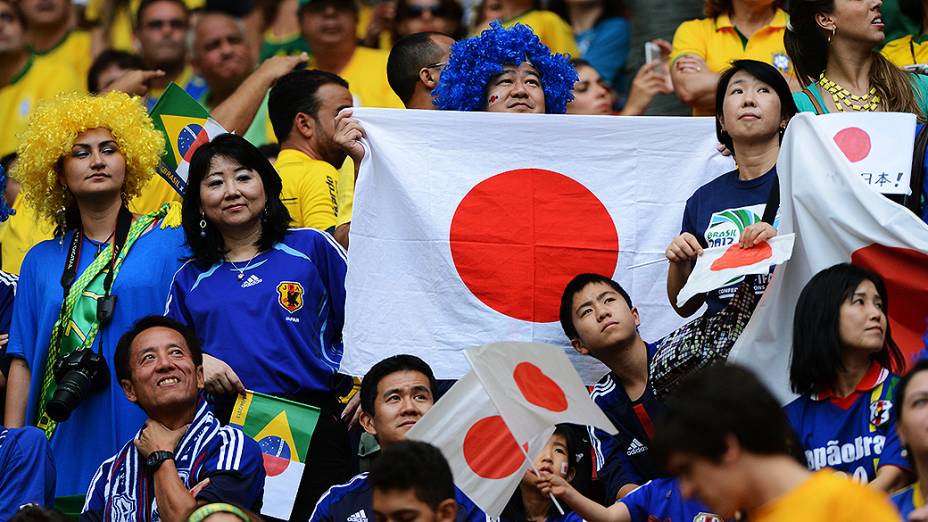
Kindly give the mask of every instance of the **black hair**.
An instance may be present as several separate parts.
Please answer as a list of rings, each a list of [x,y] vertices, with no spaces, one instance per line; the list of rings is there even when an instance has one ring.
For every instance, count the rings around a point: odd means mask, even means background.
[[[605,20],[612,18],[623,17],[627,18],[629,14],[628,9],[624,0],[601,0],[600,4],[602,8],[601,12],[593,24],[593,28]],[[567,7],[565,0],[550,0],[547,4],[547,9],[559,15],[567,24],[572,24],[569,10]]]
[[[19,1],[17,0],[0,0],[0,2],[6,4],[10,7],[22,29],[28,29],[28,22],[23,11]]]
[[[144,69],[144,65],[142,59],[137,55],[124,51],[112,49],[108,49],[100,53],[94,61],[88,71],[87,80],[89,92],[93,94],[100,92],[99,77],[102,72],[112,66],[125,70],[137,70]]]
[[[777,95],[780,101],[781,118],[788,120],[794,116],[798,111],[797,107],[794,101],[788,84],[781,73],[770,64],[754,60],[735,60],[731,65],[720,77],[716,91],[716,115],[715,122],[717,139],[731,151],[736,152],[730,135],[722,130],[720,118],[724,117],[723,108],[730,81],[735,74],[741,71],[748,73],[757,80],[766,84],[772,88]],[[782,131],[779,136],[782,140]]]
[[[135,339],[143,332],[151,328],[162,327],[173,330],[181,334],[185,341],[190,352],[192,359],[197,367],[202,366],[202,350],[200,342],[192,328],[169,317],[157,315],[149,315],[138,320],[119,338],[114,355],[114,364],[117,380],[131,380],[131,371],[130,358],[131,346]]]
[[[190,11],[184,0],[142,0],[136,12],[135,27],[136,30],[141,29],[142,20],[143,20],[145,12],[152,5],[161,2],[167,2],[172,3],[181,7],[188,18],[189,18]]]
[[[733,436],[743,450],[760,455],[784,455],[799,459],[797,439],[779,402],[750,370],[736,365],[713,365],[690,376],[667,398],[664,411],[656,419],[652,448],[660,464],[666,468],[670,455],[678,453],[685,453],[718,462],[728,448],[726,437]]]
[[[214,224],[206,220],[205,234],[201,234],[200,220],[204,219],[201,213],[200,189],[201,182],[209,172],[211,162],[214,157],[224,157],[258,173],[262,182],[266,198],[266,204],[264,214],[261,219],[261,234],[255,245],[263,252],[282,240],[289,226],[291,216],[280,199],[282,184],[279,174],[257,148],[242,137],[234,134],[222,134],[197,149],[190,161],[187,184],[182,203],[182,224],[187,242],[192,252],[191,258],[202,266],[209,266],[221,260],[227,252],[222,236]]]
[[[924,371],[928,371],[928,359],[921,359],[913,365],[911,369],[904,375],[900,378],[896,385],[894,398],[892,403],[896,405],[895,412],[897,425],[902,421],[905,409],[904,405],[907,389],[912,379],[915,375]]]
[[[349,83],[337,75],[325,71],[300,69],[293,71],[279,78],[271,89],[268,98],[268,114],[276,137],[279,143],[283,143],[287,138],[293,126],[294,120],[298,113],[304,113],[318,120],[319,103],[317,92],[323,85],[334,84],[349,89]]]
[[[424,503],[434,510],[446,499],[455,499],[455,490],[450,467],[439,449],[425,442],[406,440],[385,449],[373,463],[367,479],[374,490],[385,491],[404,491],[413,490],[417,499]]]
[[[562,294],[561,299],[559,315],[561,325],[564,332],[568,339],[573,340],[578,338],[578,334],[573,322],[573,299],[575,295],[581,291],[587,286],[594,283],[605,283],[617,292],[625,301],[630,309],[633,308],[632,301],[629,295],[619,283],[608,277],[599,274],[591,273],[584,273],[576,276],[568,282]]]
[[[902,14],[909,18],[909,19],[920,27],[924,18],[924,8],[921,0],[898,0],[899,8]]]
[[[389,54],[387,65],[387,76],[390,87],[405,105],[412,98],[415,88],[419,81],[419,71],[426,66],[437,63],[443,54],[441,48],[433,41],[432,36],[449,36],[440,32],[420,32],[403,37],[394,44]]]
[[[843,349],[840,342],[840,308],[863,281],[868,280],[873,283],[882,301],[882,309],[888,319],[889,309],[888,293],[882,278],[872,271],[847,263],[841,263],[821,271],[810,279],[801,292],[796,305],[793,327],[793,342],[790,366],[790,380],[792,391],[801,395],[814,393],[825,387],[834,388],[839,371],[843,369],[842,356]],[[901,371],[905,363],[901,352],[891,335],[890,325],[887,318],[884,349],[870,357],[890,371]]]
[[[281,150],[279,143],[267,143],[257,147],[259,152],[266,158],[274,157],[278,156]]]
[[[14,151],[0,157],[0,165],[7,173],[9,175],[11,165],[13,164],[18,157],[18,154]]]
[[[570,63],[576,69],[580,67],[593,67],[591,63],[585,59],[579,58],[571,58]]]
[[[568,424],[557,424],[552,436],[559,435],[564,438],[568,456],[567,460],[568,468],[568,474],[576,469],[576,457],[579,450],[579,446],[578,439],[574,430],[578,428],[586,430],[585,427],[576,426]],[[503,510],[501,515],[500,520],[526,520],[526,513],[521,491],[517,488],[510,498]],[[548,515],[548,520],[556,520],[560,515],[552,502],[549,506]],[[554,470],[556,473],[560,470]]]
[[[436,392],[436,381],[431,368],[425,361],[413,355],[405,354],[398,354],[384,359],[375,364],[366,374],[362,380],[360,390],[361,410],[374,417],[377,391],[380,381],[389,375],[403,371],[415,371],[423,374],[428,378],[430,391],[434,399]]]

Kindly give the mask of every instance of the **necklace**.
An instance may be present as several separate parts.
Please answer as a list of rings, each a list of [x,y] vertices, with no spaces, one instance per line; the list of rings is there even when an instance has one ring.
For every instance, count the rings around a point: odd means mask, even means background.
[[[114,234],[112,232],[107,238],[102,241],[97,241],[89,237],[85,236],[86,239],[94,246],[96,250],[95,257],[99,255],[103,248],[107,246],[109,242],[112,238]]]
[[[835,105],[839,111],[844,112],[848,109],[871,112],[876,111],[882,99],[876,93],[875,87],[871,87],[866,95],[860,96],[856,95],[852,95],[849,91],[825,76],[823,71],[820,75],[818,83],[825,90],[831,94]]]
[[[228,259],[227,260],[232,266],[234,270],[238,272],[237,279],[240,280],[244,279],[244,273],[249,267],[258,254],[256,251],[256,254],[248,261],[244,267],[240,268],[232,261]]]

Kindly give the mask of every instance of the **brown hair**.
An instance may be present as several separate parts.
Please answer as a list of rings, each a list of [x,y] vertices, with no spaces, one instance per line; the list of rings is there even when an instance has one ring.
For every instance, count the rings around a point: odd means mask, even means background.
[[[732,14],[733,8],[733,0],[705,0],[704,7],[704,13],[707,18],[714,18],[722,14]],[[776,0],[773,5],[774,9],[782,8],[785,0]]]

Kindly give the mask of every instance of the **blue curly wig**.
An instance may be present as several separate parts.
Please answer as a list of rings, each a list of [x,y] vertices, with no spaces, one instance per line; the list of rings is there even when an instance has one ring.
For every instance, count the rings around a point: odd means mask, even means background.
[[[573,99],[572,90],[578,76],[567,55],[552,54],[528,26],[519,23],[506,30],[499,22],[492,22],[490,28],[482,32],[479,36],[459,41],[452,45],[449,59],[433,92],[435,105],[442,110],[480,111],[486,108],[486,88],[493,77],[502,73],[504,65],[519,65],[527,59],[539,72],[545,97],[546,113],[562,114],[566,112],[567,103]]]

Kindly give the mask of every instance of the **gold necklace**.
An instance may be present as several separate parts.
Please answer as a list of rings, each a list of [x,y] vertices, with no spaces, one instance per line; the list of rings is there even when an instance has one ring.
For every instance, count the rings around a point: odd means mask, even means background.
[[[852,95],[849,91],[833,81],[828,79],[823,72],[820,75],[818,83],[823,89],[831,94],[835,105],[839,111],[844,112],[848,109],[872,112],[878,109],[881,99],[876,93],[875,87],[871,87],[866,95],[860,96],[856,95]]]

